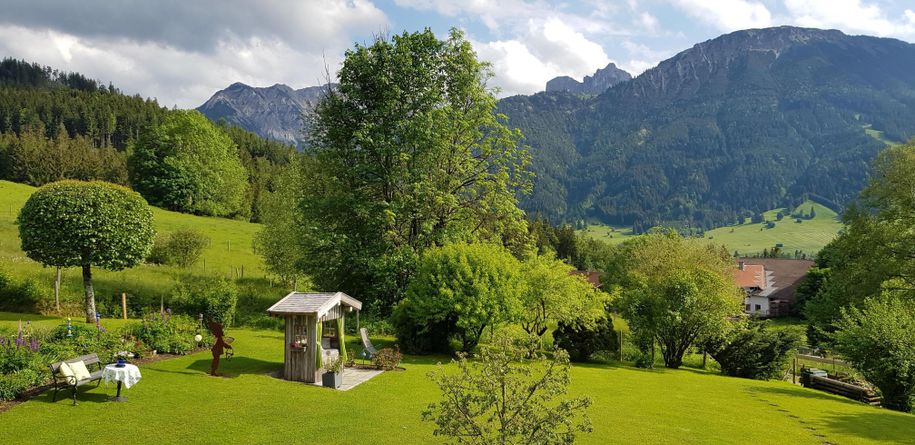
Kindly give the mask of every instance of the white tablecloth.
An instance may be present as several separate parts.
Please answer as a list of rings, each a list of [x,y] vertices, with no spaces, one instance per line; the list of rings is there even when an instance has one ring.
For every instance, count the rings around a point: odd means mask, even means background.
[[[118,381],[123,382],[124,386],[128,389],[135,384],[141,379],[141,374],[138,367],[131,364],[127,364],[123,367],[118,367],[114,364],[110,364],[105,367],[103,371],[103,378],[106,384],[112,381]]]

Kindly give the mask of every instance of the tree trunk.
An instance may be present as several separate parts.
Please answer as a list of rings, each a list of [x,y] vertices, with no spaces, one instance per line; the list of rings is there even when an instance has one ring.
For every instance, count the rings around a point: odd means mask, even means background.
[[[92,284],[91,266],[85,263],[82,267],[83,278],[85,293],[85,298],[86,320],[87,323],[96,323],[96,310],[93,285]]]
[[[57,265],[56,272],[56,277],[55,281],[54,290],[56,310],[59,315],[60,312],[60,301],[59,294],[60,296],[61,273],[61,267]]]

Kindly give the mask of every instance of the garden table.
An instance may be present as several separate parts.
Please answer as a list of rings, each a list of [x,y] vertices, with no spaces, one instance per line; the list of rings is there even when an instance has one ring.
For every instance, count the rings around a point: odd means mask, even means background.
[[[121,396],[122,383],[128,389],[137,383],[141,378],[141,374],[137,366],[130,364],[126,364],[122,367],[119,367],[115,364],[108,364],[103,371],[103,378],[106,384],[112,380],[117,381],[117,395],[111,400],[118,402],[126,402],[127,398]]]

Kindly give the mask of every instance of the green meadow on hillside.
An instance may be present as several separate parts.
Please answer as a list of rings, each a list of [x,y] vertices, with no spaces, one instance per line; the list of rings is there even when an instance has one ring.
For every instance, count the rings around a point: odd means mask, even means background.
[[[842,226],[837,214],[833,210],[811,201],[806,201],[793,210],[793,212],[809,213],[812,207],[817,215],[812,219],[802,219],[799,224],[787,214],[782,221],[776,221],[776,214],[785,209],[774,209],[763,213],[765,221],[775,221],[775,227],[767,228],[765,223],[755,223],[747,222],[719,228],[705,232],[705,238],[727,247],[730,252],[736,251],[741,255],[750,255],[761,254],[764,249],[771,249],[778,244],[782,245],[781,249],[784,253],[793,254],[795,250],[805,253],[809,256],[814,255],[824,246],[835,237]],[[616,245],[634,236],[630,228],[595,224],[591,224],[579,232]]]
[[[345,393],[278,379],[272,375],[282,368],[283,333],[273,331],[230,329],[229,334],[235,337],[235,358],[220,365],[225,378],[208,377],[209,351],[141,366],[142,380],[126,392],[129,403],[111,403],[106,400],[115,393],[114,384],[82,389],[77,408],[65,396],[52,403],[50,391],[0,414],[0,436],[8,443],[55,443],[65,436],[68,441],[108,443],[129,438],[133,444],[208,443],[240,443],[435,444],[443,441],[432,435],[432,425],[421,421],[421,411],[440,395],[426,374],[448,358],[407,356],[402,364],[404,371],[387,372]],[[877,408],[783,382],[770,382],[724,377],[696,368],[643,370],[613,363],[594,363],[573,366],[570,393],[592,397],[593,404],[588,411],[595,429],[577,442],[583,444],[627,443],[780,444],[856,444],[903,443],[915,436],[913,416]],[[375,338],[377,345],[389,344],[390,338]],[[3,318],[11,319],[28,314],[7,314]]]
[[[794,212],[809,213],[812,207],[817,215],[811,220],[803,219],[798,223],[787,214],[781,221],[776,221],[776,214],[783,209],[770,210],[763,214],[765,220],[775,222],[775,227],[767,229],[765,223],[751,223],[737,224],[708,231],[704,234],[706,238],[720,244],[724,244],[732,252],[736,251],[741,255],[760,254],[765,248],[770,250],[780,243],[782,252],[792,254],[797,250],[809,255],[814,255],[836,236],[842,225],[836,213],[828,208],[810,201],[808,201],[795,208]]]
[[[154,224],[158,234],[166,234],[182,228],[196,229],[209,237],[210,242],[199,261],[188,269],[158,265],[144,265],[118,272],[111,272],[98,269],[93,270],[93,280],[98,298],[103,302],[123,292],[152,301],[169,294],[175,282],[185,275],[214,277],[260,279],[266,277],[262,259],[255,253],[252,240],[260,225],[243,221],[195,216],[153,208]],[[18,280],[33,279],[48,293],[48,301],[53,301],[52,293],[55,270],[41,265],[28,259],[21,250],[17,227],[15,223],[19,210],[35,188],[27,185],[4,181],[0,181],[0,269]],[[70,310],[78,314],[83,292],[81,274],[77,267],[63,270],[61,296],[62,302],[71,302]]]

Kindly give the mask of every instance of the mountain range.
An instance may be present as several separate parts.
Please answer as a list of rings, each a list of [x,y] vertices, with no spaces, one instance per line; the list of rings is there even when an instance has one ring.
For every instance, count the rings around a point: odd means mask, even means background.
[[[237,82],[220,91],[196,109],[214,121],[223,120],[253,132],[262,137],[292,145],[300,145],[305,140],[305,123],[301,117],[311,112],[313,107],[319,100],[326,87],[318,86],[295,89],[283,84],[278,84],[268,87],[253,87]]]
[[[569,78],[552,79],[544,92],[503,98],[498,110],[508,116],[508,124],[521,129],[531,150],[536,177],[533,192],[522,200],[523,208],[556,222],[600,221],[617,225],[631,225],[638,232],[659,224],[711,228],[772,208],[796,204],[808,197],[838,209],[854,197],[867,180],[870,160],[888,144],[903,142],[915,135],[915,45],[892,39],[847,35],[839,31],[786,27],[738,31],[694,45],[634,78],[612,65],[579,82]],[[301,141],[299,113],[289,87],[253,88],[238,84],[217,93],[199,109],[212,118],[224,118],[260,135],[286,141]]]

